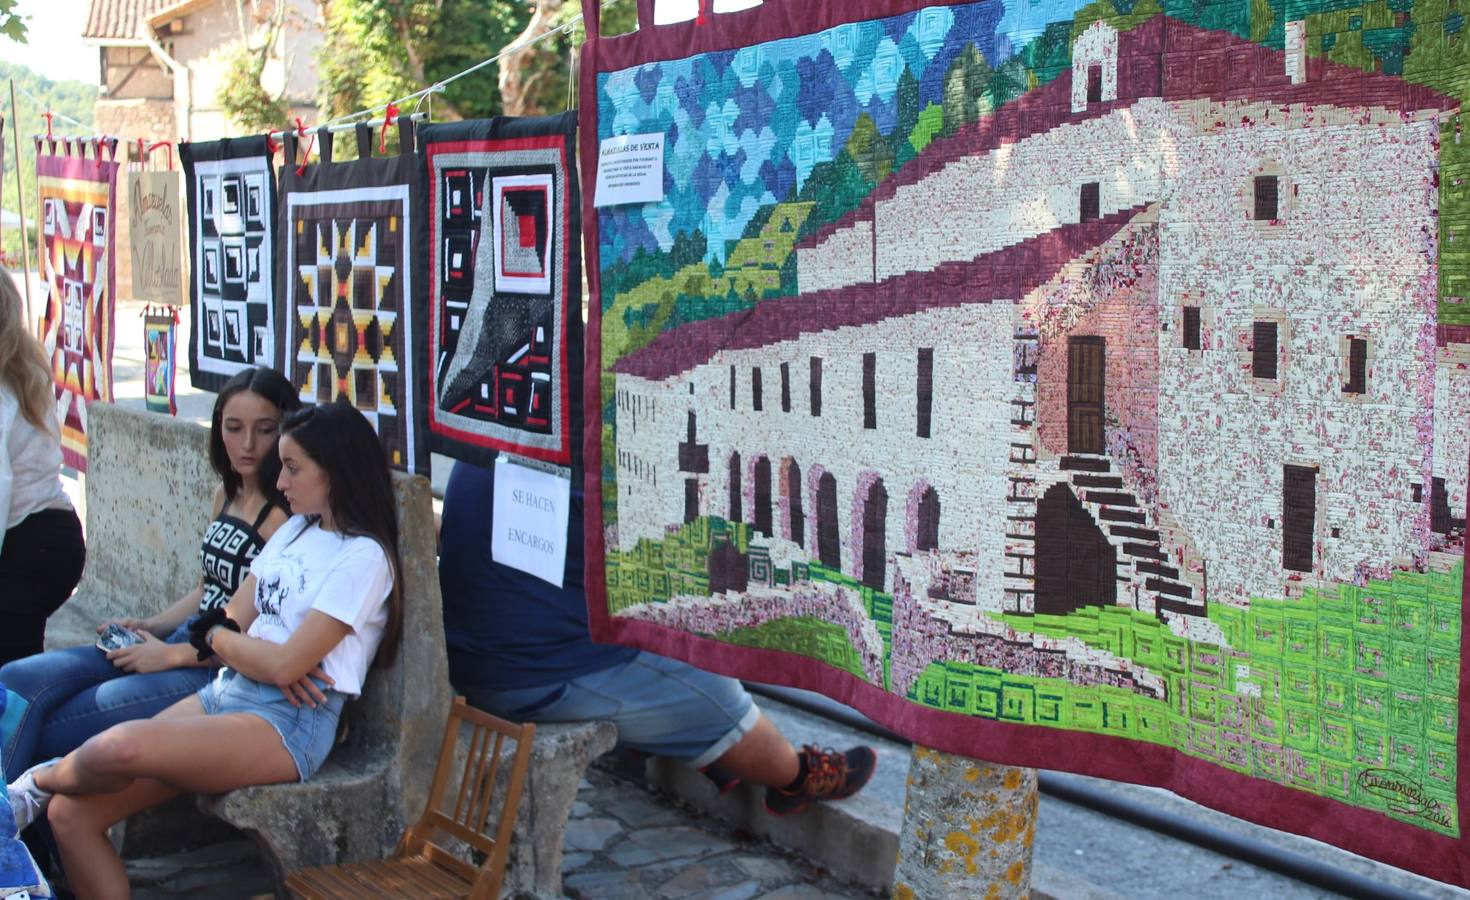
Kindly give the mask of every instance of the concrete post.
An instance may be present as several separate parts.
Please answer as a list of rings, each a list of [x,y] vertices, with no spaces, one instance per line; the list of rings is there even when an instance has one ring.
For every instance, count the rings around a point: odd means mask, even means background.
[[[916,746],[912,751],[893,897],[900,900],[960,897],[1005,900],[1030,897],[1032,854],[1038,806],[1037,770],[995,765]]]

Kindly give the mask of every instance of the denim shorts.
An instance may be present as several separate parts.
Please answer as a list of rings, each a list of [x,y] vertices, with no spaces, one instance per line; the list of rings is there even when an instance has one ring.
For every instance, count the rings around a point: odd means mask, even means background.
[[[326,688],[322,682],[316,682],[327,701],[314,707],[293,706],[277,687],[257,682],[224,667],[213,680],[198,692],[205,714],[248,713],[263,719],[277,731],[285,748],[293,759],[301,781],[307,781],[321,766],[335,743],[338,720],[348,695]]]
[[[761,713],[739,681],[698,669],[682,662],[643,651],[629,661],[557,684],[510,690],[494,690],[456,685],[470,704],[514,721],[555,722],[610,720],[617,725],[620,745],[704,767],[722,756],[755,727]]]

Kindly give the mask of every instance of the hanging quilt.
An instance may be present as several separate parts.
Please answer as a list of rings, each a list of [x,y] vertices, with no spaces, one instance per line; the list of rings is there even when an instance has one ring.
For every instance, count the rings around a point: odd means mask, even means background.
[[[173,171],[135,171],[127,175],[129,240],[132,266],[132,300],[173,306],[182,301],[182,214],[180,174]]]
[[[393,467],[410,472],[427,472],[428,459],[423,426],[422,369],[413,362],[418,335],[422,333],[423,288],[416,248],[421,207],[417,201],[419,155],[411,120],[399,118],[400,155],[374,158],[370,130],[364,125],[358,131],[359,160],[333,162],[331,133],[320,132],[320,164],[283,167],[281,185],[280,264],[288,371],[304,402],[317,403],[346,399],[374,424]],[[295,159],[295,138],[287,136],[287,160]]]
[[[587,513],[589,607],[595,637],[674,655],[726,673],[823,691],[927,746],[999,763],[1054,768],[1166,787],[1216,808],[1459,884],[1470,880],[1464,572],[1470,429],[1470,312],[1460,256],[1470,225],[1470,197],[1452,186],[1470,158],[1453,113],[1470,93],[1470,75],[1437,51],[1382,43],[1330,59],[1370,6],[1337,6],[1266,38],[1244,4],[1211,10],[1001,2],[767,0],[756,8],[655,27],[603,41],[591,4],[582,85],[583,183],[593,185],[604,140],[664,147],[664,200],[599,208],[587,197],[590,308],[585,437]],[[1421,35],[1455,25],[1432,6],[1410,12]]]
[[[425,126],[420,132],[426,176],[428,287],[428,427],[433,450],[485,466],[498,450],[568,466],[580,451],[580,389],[582,351],[580,198],[573,154],[577,116],[569,113],[545,118],[488,120]]]
[[[92,401],[112,402],[112,362],[114,339],[115,236],[112,222],[118,166],[114,159],[116,139],[63,141],[62,154],[56,154],[55,142],[37,139],[37,182],[42,222],[40,239],[42,328],[44,346],[51,360],[56,385],[64,462],[80,472],[86,472],[86,407]]]
[[[150,411],[173,415],[177,414],[175,390],[175,341],[178,318],[176,309],[172,307],[154,308],[149,306],[144,317],[145,383],[145,406]]]
[[[282,367],[275,297],[274,230],[277,219],[277,190],[266,136],[179,145],[187,192],[190,267],[190,383],[197,389],[217,392],[235,373],[252,366]]]

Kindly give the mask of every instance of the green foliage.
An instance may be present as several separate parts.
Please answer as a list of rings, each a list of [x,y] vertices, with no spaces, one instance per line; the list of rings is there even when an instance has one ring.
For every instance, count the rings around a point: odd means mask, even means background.
[[[86,134],[92,132],[97,86],[77,81],[54,82],[20,65],[0,62],[0,111],[5,119],[3,142],[3,192],[0,196],[0,208],[23,214],[33,220],[37,219],[34,178],[35,152],[31,135],[45,131],[45,122],[41,115],[48,107],[58,115],[54,128],[56,135]],[[0,257],[18,268],[22,261],[21,235],[19,228],[8,228],[4,231]],[[21,139],[20,178],[18,182],[12,129],[18,131]],[[8,82],[13,79],[16,85],[17,117],[12,118],[9,100]],[[59,116],[65,116],[83,123],[81,127],[65,125]],[[35,264],[34,243],[35,233],[32,229],[31,264]],[[17,209],[17,184],[21,187],[23,201]],[[28,99],[25,91],[42,102],[38,104]]]
[[[951,65],[946,75],[942,106],[944,115],[945,133],[952,134],[962,126],[976,121],[993,106],[993,101],[987,97],[990,87],[991,69],[974,45],[969,45]]]
[[[266,52],[252,50],[242,42],[228,49],[224,62],[225,72],[216,99],[233,124],[245,132],[257,132],[279,127],[288,123],[288,108],[284,98],[272,96],[262,85],[261,79],[267,59]]]
[[[1071,39],[1075,40],[1096,21],[1103,21],[1122,31],[1128,31],[1142,24],[1163,11],[1157,0],[1142,0],[1129,4],[1123,4],[1116,0],[1094,0],[1096,1],[1078,10],[1071,27]]]
[[[17,0],[0,0],[0,35],[15,41],[23,43],[27,42],[28,36],[26,21],[29,17],[20,15],[16,12]]]
[[[333,0],[327,7],[324,41],[317,53],[320,105],[327,116],[338,116],[381,105],[453,75],[501,51],[526,24],[530,8],[516,0],[443,0]],[[433,101],[441,106],[435,112],[466,117],[492,116],[500,112],[497,65],[492,65],[447,86]]]
[[[1470,138],[1457,133],[1456,119],[1447,119],[1441,127],[1440,164],[1439,275],[1439,292],[1438,321],[1443,324],[1470,325]]]
[[[1040,86],[1048,83],[1071,66],[1071,21],[1061,21],[1047,25],[1042,35],[1025,46],[1017,57]]]
[[[845,629],[840,625],[809,617],[793,617],[771,621],[755,627],[738,628],[714,636],[722,641],[742,646],[778,650],[817,659],[866,681],[868,677],[863,668],[861,658]]]
[[[848,149],[844,148],[834,160],[816,165],[797,196],[799,201],[815,203],[814,211],[803,225],[803,234],[807,234],[824,224],[835,221],[858,207],[864,198],[876,187],[876,183],[866,178]]]
[[[325,36],[317,55],[320,106],[327,116],[339,116],[381,105],[452,76],[500,52],[518,37],[530,19],[531,5],[523,0],[333,0],[325,6]],[[540,112],[558,112],[567,105],[570,54],[586,37],[580,25],[515,57],[516,64],[532,67],[534,105]],[[449,84],[423,106],[435,105],[436,118],[490,117],[502,113],[499,85],[499,62]],[[604,31],[630,31],[637,17],[635,0],[603,0]],[[581,3],[568,0],[552,23],[563,25],[580,12]]]

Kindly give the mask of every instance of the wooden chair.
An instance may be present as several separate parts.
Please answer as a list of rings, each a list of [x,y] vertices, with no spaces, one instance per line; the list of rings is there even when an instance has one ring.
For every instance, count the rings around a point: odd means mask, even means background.
[[[416,824],[407,830],[390,859],[301,870],[287,877],[286,889],[300,900],[358,900],[365,897],[420,898],[465,898],[491,900],[498,897],[517,809],[527,773],[535,728],[534,724],[516,725],[467,705],[463,697],[454,698],[426,809]],[[494,836],[487,833],[503,745],[508,738],[517,743]],[[472,727],[467,758],[451,808],[446,791],[463,723]],[[433,841],[442,835],[459,840],[485,858],[478,868]]]

